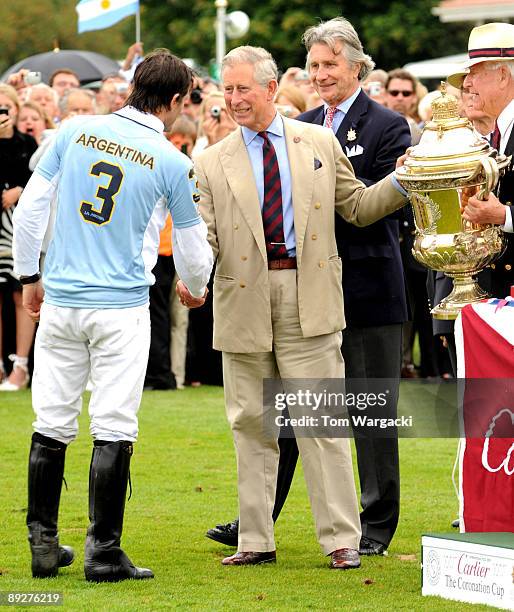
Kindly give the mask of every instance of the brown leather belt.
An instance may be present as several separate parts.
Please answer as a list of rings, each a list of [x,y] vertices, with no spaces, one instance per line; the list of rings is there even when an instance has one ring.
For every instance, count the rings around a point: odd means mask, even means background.
[[[285,258],[273,260],[268,260],[268,269],[271,270],[294,269],[298,268],[297,267],[297,262],[296,257],[288,257],[290,258]]]

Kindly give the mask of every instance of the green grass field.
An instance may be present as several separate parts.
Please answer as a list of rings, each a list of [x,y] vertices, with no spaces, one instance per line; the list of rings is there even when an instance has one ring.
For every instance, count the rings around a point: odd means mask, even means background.
[[[435,439],[401,440],[402,508],[399,528],[386,558],[363,558],[362,569],[344,572],[329,570],[316,540],[302,472],[298,469],[292,490],[276,527],[277,565],[250,567],[222,567],[219,561],[233,550],[206,539],[203,533],[215,523],[231,520],[237,513],[235,461],[230,432],[225,419],[222,389],[209,387],[172,392],[145,392],[140,413],[140,441],[136,445],[132,465],[133,496],[126,507],[123,547],[135,563],[154,569],[156,580],[94,585],[85,582],[83,574],[83,545],[87,523],[87,480],[92,443],[88,431],[87,409],[82,416],[80,438],[68,449],[65,475],[69,490],[63,489],[60,516],[60,540],[76,548],[76,563],[60,572],[59,579],[35,580],[30,577],[30,557],[25,528],[27,459],[33,418],[29,391],[0,395],[0,591],[62,592],[65,610],[121,610],[202,609],[227,610],[255,609],[272,610],[326,609],[367,610],[441,610],[490,609],[420,596],[420,534],[429,531],[450,531],[449,522],[456,517],[457,503],[450,480],[457,440]],[[417,401],[415,396],[403,392],[401,402]]]

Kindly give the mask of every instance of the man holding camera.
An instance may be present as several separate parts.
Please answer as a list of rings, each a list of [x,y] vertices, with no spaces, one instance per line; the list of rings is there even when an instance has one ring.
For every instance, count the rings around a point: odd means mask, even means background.
[[[27,69],[20,69],[18,72],[10,74],[7,79],[6,83],[14,88],[20,96],[25,93],[24,90],[33,86],[34,85],[39,85],[42,80],[41,72],[30,71]]]
[[[225,100],[222,92],[215,90],[206,95],[201,106],[202,113],[199,119],[198,132],[199,136],[195,145],[192,155],[193,159],[204,149],[220,141],[237,128],[237,124],[227,111]]]
[[[203,102],[202,85],[198,76],[194,76],[192,89],[184,101],[183,109],[183,113],[197,123],[200,116],[202,100]]]

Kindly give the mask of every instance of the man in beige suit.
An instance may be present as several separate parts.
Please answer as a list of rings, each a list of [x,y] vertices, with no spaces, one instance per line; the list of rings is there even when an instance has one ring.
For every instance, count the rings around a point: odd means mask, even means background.
[[[226,410],[233,433],[237,456],[240,527],[237,553],[223,560],[223,565],[246,565],[273,562],[276,558],[272,516],[279,455],[278,442],[263,432],[263,379],[344,378],[344,367],[340,347],[344,321],[341,279],[342,265],[337,253],[334,231],[334,207],[346,220],[362,227],[403,206],[406,201],[388,178],[368,189],[355,178],[351,167],[331,129],[281,118],[274,105],[277,83],[277,67],[267,50],[241,46],[224,56],[221,75],[228,110],[241,128],[201,154],[195,164],[199,183],[201,212],[208,225],[209,238],[217,263],[214,285],[214,347],[223,352]],[[298,437],[298,442],[319,542],[333,569],[359,568],[360,522],[348,439]],[[273,210],[270,230],[270,207],[277,205],[277,190],[280,211]],[[181,298],[188,304],[191,298],[184,292]]]

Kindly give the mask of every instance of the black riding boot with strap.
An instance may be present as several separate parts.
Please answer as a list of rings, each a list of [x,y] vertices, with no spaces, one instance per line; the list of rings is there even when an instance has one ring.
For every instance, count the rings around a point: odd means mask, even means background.
[[[84,566],[86,579],[93,582],[115,582],[128,579],[148,579],[154,576],[151,570],[135,567],[121,548],[121,539],[126,495],[133,444],[127,441],[109,442],[96,440],[94,444],[89,477],[89,511],[90,525],[88,529],[85,548],[85,562]]]
[[[58,441],[35,432],[32,437],[32,441],[29,458],[28,483],[28,510],[27,517],[28,535],[32,556],[32,575],[36,578],[44,578],[57,576],[58,568],[70,565],[74,558],[73,548],[59,545],[57,523],[65,460],[66,445]]]

